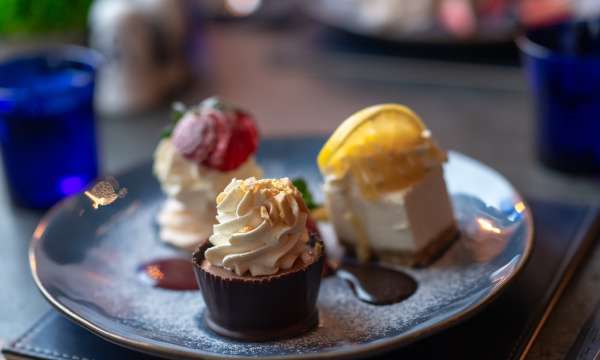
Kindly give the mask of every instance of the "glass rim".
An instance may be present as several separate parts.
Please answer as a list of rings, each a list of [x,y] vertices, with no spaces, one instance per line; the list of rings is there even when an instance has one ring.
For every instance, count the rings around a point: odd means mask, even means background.
[[[553,55],[561,55],[557,52],[555,52],[548,48],[533,41],[526,33],[522,33],[517,36],[515,40],[516,45],[523,53],[533,57],[542,58],[547,58]]]
[[[592,54],[588,54],[582,55],[565,53],[553,50],[546,46],[542,45],[530,38],[529,33],[525,31],[517,35],[514,41],[517,46],[522,53],[528,56],[539,59],[548,59],[553,58],[557,60],[573,60],[571,59],[600,61],[600,55]]]
[[[5,65],[25,60],[32,60],[37,58],[54,57],[69,62],[77,63],[85,65],[96,71],[100,65],[104,62],[103,56],[97,51],[93,49],[76,45],[53,45],[51,46],[45,46],[37,47],[16,52],[0,59],[0,69]],[[0,85],[0,99],[9,99],[14,96],[18,96],[19,92],[27,91],[31,87],[23,86],[6,86]]]

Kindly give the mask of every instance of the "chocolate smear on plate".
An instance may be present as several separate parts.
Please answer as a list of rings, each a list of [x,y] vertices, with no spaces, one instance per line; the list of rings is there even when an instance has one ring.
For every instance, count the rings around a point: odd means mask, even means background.
[[[336,275],[348,283],[357,297],[361,300],[365,302],[377,305],[385,305],[399,302],[411,296],[416,290],[418,286],[416,281],[409,275],[400,271],[387,268],[371,263],[362,264],[348,261],[344,261],[336,271]]]

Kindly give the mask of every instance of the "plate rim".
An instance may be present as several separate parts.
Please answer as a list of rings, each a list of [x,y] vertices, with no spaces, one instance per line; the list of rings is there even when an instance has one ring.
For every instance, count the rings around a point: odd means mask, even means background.
[[[361,357],[378,354],[408,345],[422,338],[433,335],[458,324],[472,317],[484,309],[500,295],[523,269],[529,261],[534,245],[534,227],[532,214],[529,206],[521,194],[504,176],[493,168],[478,160],[457,151],[449,151],[452,155],[465,158],[486,169],[507,182],[520,201],[526,204],[523,214],[523,218],[526,224],[525,249],[513,272],[500,285],[495,287],[477,304],[462,310],[445,320],[422,329],[413,330],[401,336],[375,340],[366,344],[362,344],[357,348],[350,348],[323,352],[263,357],[272,360],[311,359],[342,359],[359,356]],[[47,301],[58,311],[72,321],[104,339],[115,344],[151,355],[169,358],[210,359],[247,359],[252,358],[247,356],[217,354],[205,352],[198,350],[193,352],[187,351],[185,347],[178,345],[165,346],[128,338],[104,329],[74,312],[51,295],[42,283],[37,272],[36,252],[45,229],[49,222],[53,218],[70,203],[76,201],[80,193],[61,200],[46,213],[41,218],[33,233],[28,250],[28,256],[30,269],[35,285]],[[118,172],[114,177],[118,178],[126,174],[147,166],[150,162],[146,161]]]

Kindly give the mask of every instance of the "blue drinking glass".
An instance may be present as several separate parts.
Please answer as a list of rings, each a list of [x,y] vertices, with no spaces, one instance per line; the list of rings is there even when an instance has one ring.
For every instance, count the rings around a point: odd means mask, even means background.
[[[98,176],[95,123],[93,105],[95,77],[100,58],[93,50],[72,46],[65,46],[22,54],[0,62],[0,142],[5,175],[12,199],[21,205],[33,208],[47,208],[65,196],[79,192]]]
[[[540,160],[549,167],[568,172],[588,174],[600,173],[600,18],[586,21],[566,22],[528,31],[518,42],[532,92],[537,115],[537,149]]]

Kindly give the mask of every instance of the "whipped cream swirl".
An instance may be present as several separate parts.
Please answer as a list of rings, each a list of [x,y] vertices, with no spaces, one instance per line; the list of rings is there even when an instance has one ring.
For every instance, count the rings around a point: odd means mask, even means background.
[[[205,257],[212,265],[226,268],[241,276],[248,272],[253,276],[271,275],[291,268],[298,258],[304,260],[303,252],[309,251],[307,244],[309,237],[306,225],[308,217],[308,211],[300,193],[292,184],[288,178],[258,180],[253,177],[245,180],[233,179],[221,194],[217,198],[217,223],[213,228],[213,235],[208,239],[214,246],[205,251]]]
[[[238,177],[261,176],[262,170],[256,163],[254,157],[250,157],[237,169],[227,172],[222,172],[205,167],[185,158],[177,151],[170,138],[161,140],[154,154],[154,172],[161,184],[162,190],[168,197],[157,218],[160,228],[160,239],[181,248],[192,250],[200,243],[206,240],[211,233],[216,214],[214,203],[215,197],[222,191],[232,178]]]

